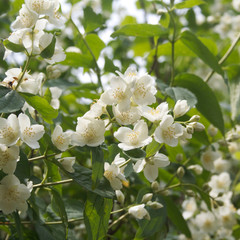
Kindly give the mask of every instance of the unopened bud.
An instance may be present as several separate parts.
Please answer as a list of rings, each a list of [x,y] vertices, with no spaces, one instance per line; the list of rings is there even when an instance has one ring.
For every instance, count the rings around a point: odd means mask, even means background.
[[[194,133],[194,129],[193,126],[188,125],[186,128],[187,133],[189,134],[193,134]]]
[[[148,201],[146,205],[152,208],[153,209],[158,209],[163,207],[164,206],[160,203],[155,201],[154,202],[150,201],[149,202]]]
[[[158,15],[161,15],[166,13],[168,12],[164,9],[158,9],[157,12]]]
[[[215,209],[219,207],[218,203],[214,200],[212,203],[213,203],[213,206]]]
[[[151,187],[154,192],[158,191],[159,189],[159,183],[157,181],[153,181],[155,182],[152,182]]]
[[[195,197],[196,194],[191,190],[187,190],[186,192],[186,196],[187,195],[190,197]]]
[[[224,206],[224,202],[219,200],[216,200],[216,204],[217,202],[218,206],[222,207],[220,206]]]
[[[181,162],[183,159],[183,154],[182,153],[178,153],[176,156],[176,160],[177,162]]]
[[[35,165],[33,167],[33,172],[35,176],[41,179],[43,175],[42,176],[42,171],[40,167]]]
[[[206,183],[204,184],[203,184],[202,188],[204,192],[210,192],[212,190],[210,186]]]
[[[184,176],[185,172],[184,168],[181,166],[177,169],[177,177],[180,178],[180,179]]]
[[[191,123],[187,126],[192,126],[193,127],[195,131],[203,131],[205,128],[206,127],[202,124],[198,122],[193,122]]]
[[[200,120],[200,116],[199,115],[195,115],[191,117],[189,121],[190,122],[198,122]]]
[[[150,216],[149,213],[145,213],[147,214],[144,216],[145,219],[150,220]]]
[[[149,194],[145,194],[143,197],[141,202],[143,203],[147,203],[149,200],[150,202],[153,196],[153,194],[151,193],[147,193]]]
[[[161,191],[161,194],[164,196],[168,196],[170,192],[168,191],[170,190],[163,190],[165,191]]]
[[[198,175],[202,174],[203,169],[200,165],[196,164],[194,165],[192,165],[187,168],[187,169],[192,170]]]
[[[212,125],[211,124],[208,128],[208,134],[212,137],[213,137],[218,133],[218,129],[216,128]]]
[[[116,194],[117,200],[122,206],[124,204],[125,198],[124,194],[119,190],[116,190],[115,192]]]

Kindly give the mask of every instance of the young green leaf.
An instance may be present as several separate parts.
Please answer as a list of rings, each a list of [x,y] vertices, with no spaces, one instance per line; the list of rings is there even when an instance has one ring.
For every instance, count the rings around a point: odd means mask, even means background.
[[[14,42],[11,42],[7,39],[3,41],[4,46],[8,49],[14,52],[23,52],[25,49],[23,45],[12,43]]]
[[[123,26],[112,34],[111,37],[113,37],[113,38],[121,35],[126,36],[145,37],[163,36],[167,34],[167,30],[163,28],[159,25],[145,24],[128,24]]]
[[[20,161],[17,162],[17,166],[14,174],[17,176],[20,181],[20,182],[24,183],[26,179],[29,179],[31,175],[30,174],[30,165],[27,157],[23,151],[21,149],[20,154]]]
[[[55,49],[56,39],[55,35],[54,35],[51,42],[40,54],[42,58],[51,58],[53,56]]]
[[[178,3],[174,6],[178,9],[191,8],[198,5],[205,4],[206,4],[206,2],[202,0],[186,0],[180,3]]]
[[[220,130],[223,135],[224,135],[224,122],[222,112],[220,106],[216,97],[214,93],[208,85],[202,79],[195,75],[191,74],[184,73],[176,76],[175,81],[175,85],[181,87],[186,88],[192,92],[193,93],[194,93],[197,98],[198,104],[197,102],[196,106],[200,113],[201,113],[216,127]]]
[[[90,8],[89,6],[84,9],[84,14],[83,25],[85,29],[86,33],[91,32],[96,29],[102,26],[103,22],[103,18],[101,14],[96,14],[91,7]]]
[[[4,87],[0,86],[0,113],[8,113],[15,112],[21,109],[23,106],[25,102],[23,98],[15,91]]]
[[[147,158],[152,156],[156,154],[160,149],[162,145],[161,144],[157,142],[153,139],[153,141],[151,143],[147,145],[146,152],[146,156]]]
[[[100,240],[104,238],[106,234],[108,229],[109,219],[113,204],[113,200],[111,199],[107,199],[95,194],[88,192],[87,196],[87,200],[85,205],[84,216],[84,220],[88,235],[88,240]]]
[[[218,61],[217,59],[202,42],[191,32],[187,30],[183,32],[182,32],[180,40],[181,40],[183,44],[184,44],[201,59],[201,60],[215,71],[221,75],[223,76],[223,71],[218,63]]]
[[[51,123],[52,123],[52,119],[56,118],[58,115],[58,111],[51,106],[48,102],[47,100],[42,97],[27,93],[20,93],[21,96],[25,99],[28,104],[38,111],[38,112],[46,122]]]
[[[141,158],[145,158],[146,154],[146,152],[144,150],[140,149],[134,149],[132,150],[124,151],[125,154],[130,158],[138,159]]]

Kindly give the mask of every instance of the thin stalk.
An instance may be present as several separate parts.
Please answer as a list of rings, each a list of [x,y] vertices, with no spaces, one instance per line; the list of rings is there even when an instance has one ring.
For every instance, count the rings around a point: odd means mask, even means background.
[[[120,165],[119,168],[121,168],[129,163],[132,159],[131,158],[129,159],[125,162]]]
[[[224,55],[219,61],[218,63],[220,64],[220,65],[224,63],[230,55],[239,41],[240,39],[240,32],[235,40]],[[207,82],[208,82],[215,72],[213,69],[206,77],[204,81]]]
[[[33,188],[46,187],[56,185],[69,183],[73,182],[73,179],[68,179],[60,181],[46,183],[44,184],[39,183],[41,184],[37,184],[33,185]]]
[[[127,211],[125,214],[120,217],[111,224],[109,225],[108,229],[112,228],[112,227],[126,217],[129,213]]]
[[[112,211],[111,214],[113,214],[121,212],[127,209],[125,208],[121,208],[123,209],[119,209],[115,211]]]
[[[29,158],[28,161],[35,161],[39,160],[44,159],[58,155],[60,153],[53,153],[55,154],[46,155],[42,155],[37,157]]]
[[[24,76],[26,72],[30,62],[31,56],[32,55],[28,56],[26,63],[22,72],[21,71],[21,75],[18,81],[18,83],[15,89],[16,91],[22,82],[24,78]]]
[[[95,56],[91,49],[86,40],[74,22],[70,17],[70,20],[73,25],[77,31],[84,43],[92,57],[95,65],[95,69],[97,76],[98,80],[98,84],[99,86],[102,90],[103,91],[104,91],[103,86],[101,80],[100,68],[99,67],[97,63],[96,57]]]
[[[160,193],[166,191],[166,190],[175,188],[181,186],[181,183],[177,183],[179,184],[176,184],[166,187],[165,188],[158,191],[156,191],[156,193]]]

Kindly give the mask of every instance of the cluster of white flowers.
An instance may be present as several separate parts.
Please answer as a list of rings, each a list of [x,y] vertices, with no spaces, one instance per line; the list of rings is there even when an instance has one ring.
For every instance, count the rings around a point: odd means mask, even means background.
[[[19,145],[23,142],[33,149],[39,148],[38,140],[42,137],[45,131],[43,126],[38,124],[31,124],[29,117],[26,115],[21,113],[18,117],[14,114],[10,114],[7,119],[3,118],[0,118],[0,170],[7,174],[1,181],[0,188],[0,194],[1,198],[0,203],[0,209],[6,214],[10,213],[16,210],[19,210],[23,212],[27,210],[27,205],[26,201],[30,196],[30,191],[31,189],[20,183],[16,176],[13,175],[16,169],[17,161],[19,161]]]

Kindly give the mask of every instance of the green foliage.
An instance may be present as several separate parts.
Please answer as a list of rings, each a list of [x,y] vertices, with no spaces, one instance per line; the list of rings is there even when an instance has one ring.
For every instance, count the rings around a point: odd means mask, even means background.
[[[15,52],[23,52],[25,49],[22,45],[13,43],[6,39],[6,40],[3,41],[3,43],[6,48]]]
[[[51,58],[53,55],[55,50],[56,38],[54,35],[51,42],[41,53],[40,56],[43,58]]]
[[[108,228],[108,224],[110,216],[110,213],[112,209],[113,202],[111,199],[107,199],[100,196],[92,193],[88,193],[87,196],[87,200],[85,206],[84,215],[85,223],[88,234],[88,240],[100,240],[104,238],[107,232]]]
[[[94,66],[93,60],[91,56],[82,54],[80,53],[70,52],[66,52],[66,58],[65,60],[61,62],[61,64],[66,65],[77,68],[78,67],[83,67],[90,68]]]
[[[186,0],[182,2],[175,5],[176,8],[178,9],[191,8],[198,5],[205,4],[206,2],[202,0]]]
[[[25,101],[24,100],[16,91],[0,86],[0,113],[11,113],[20,110],[23,106]]]

